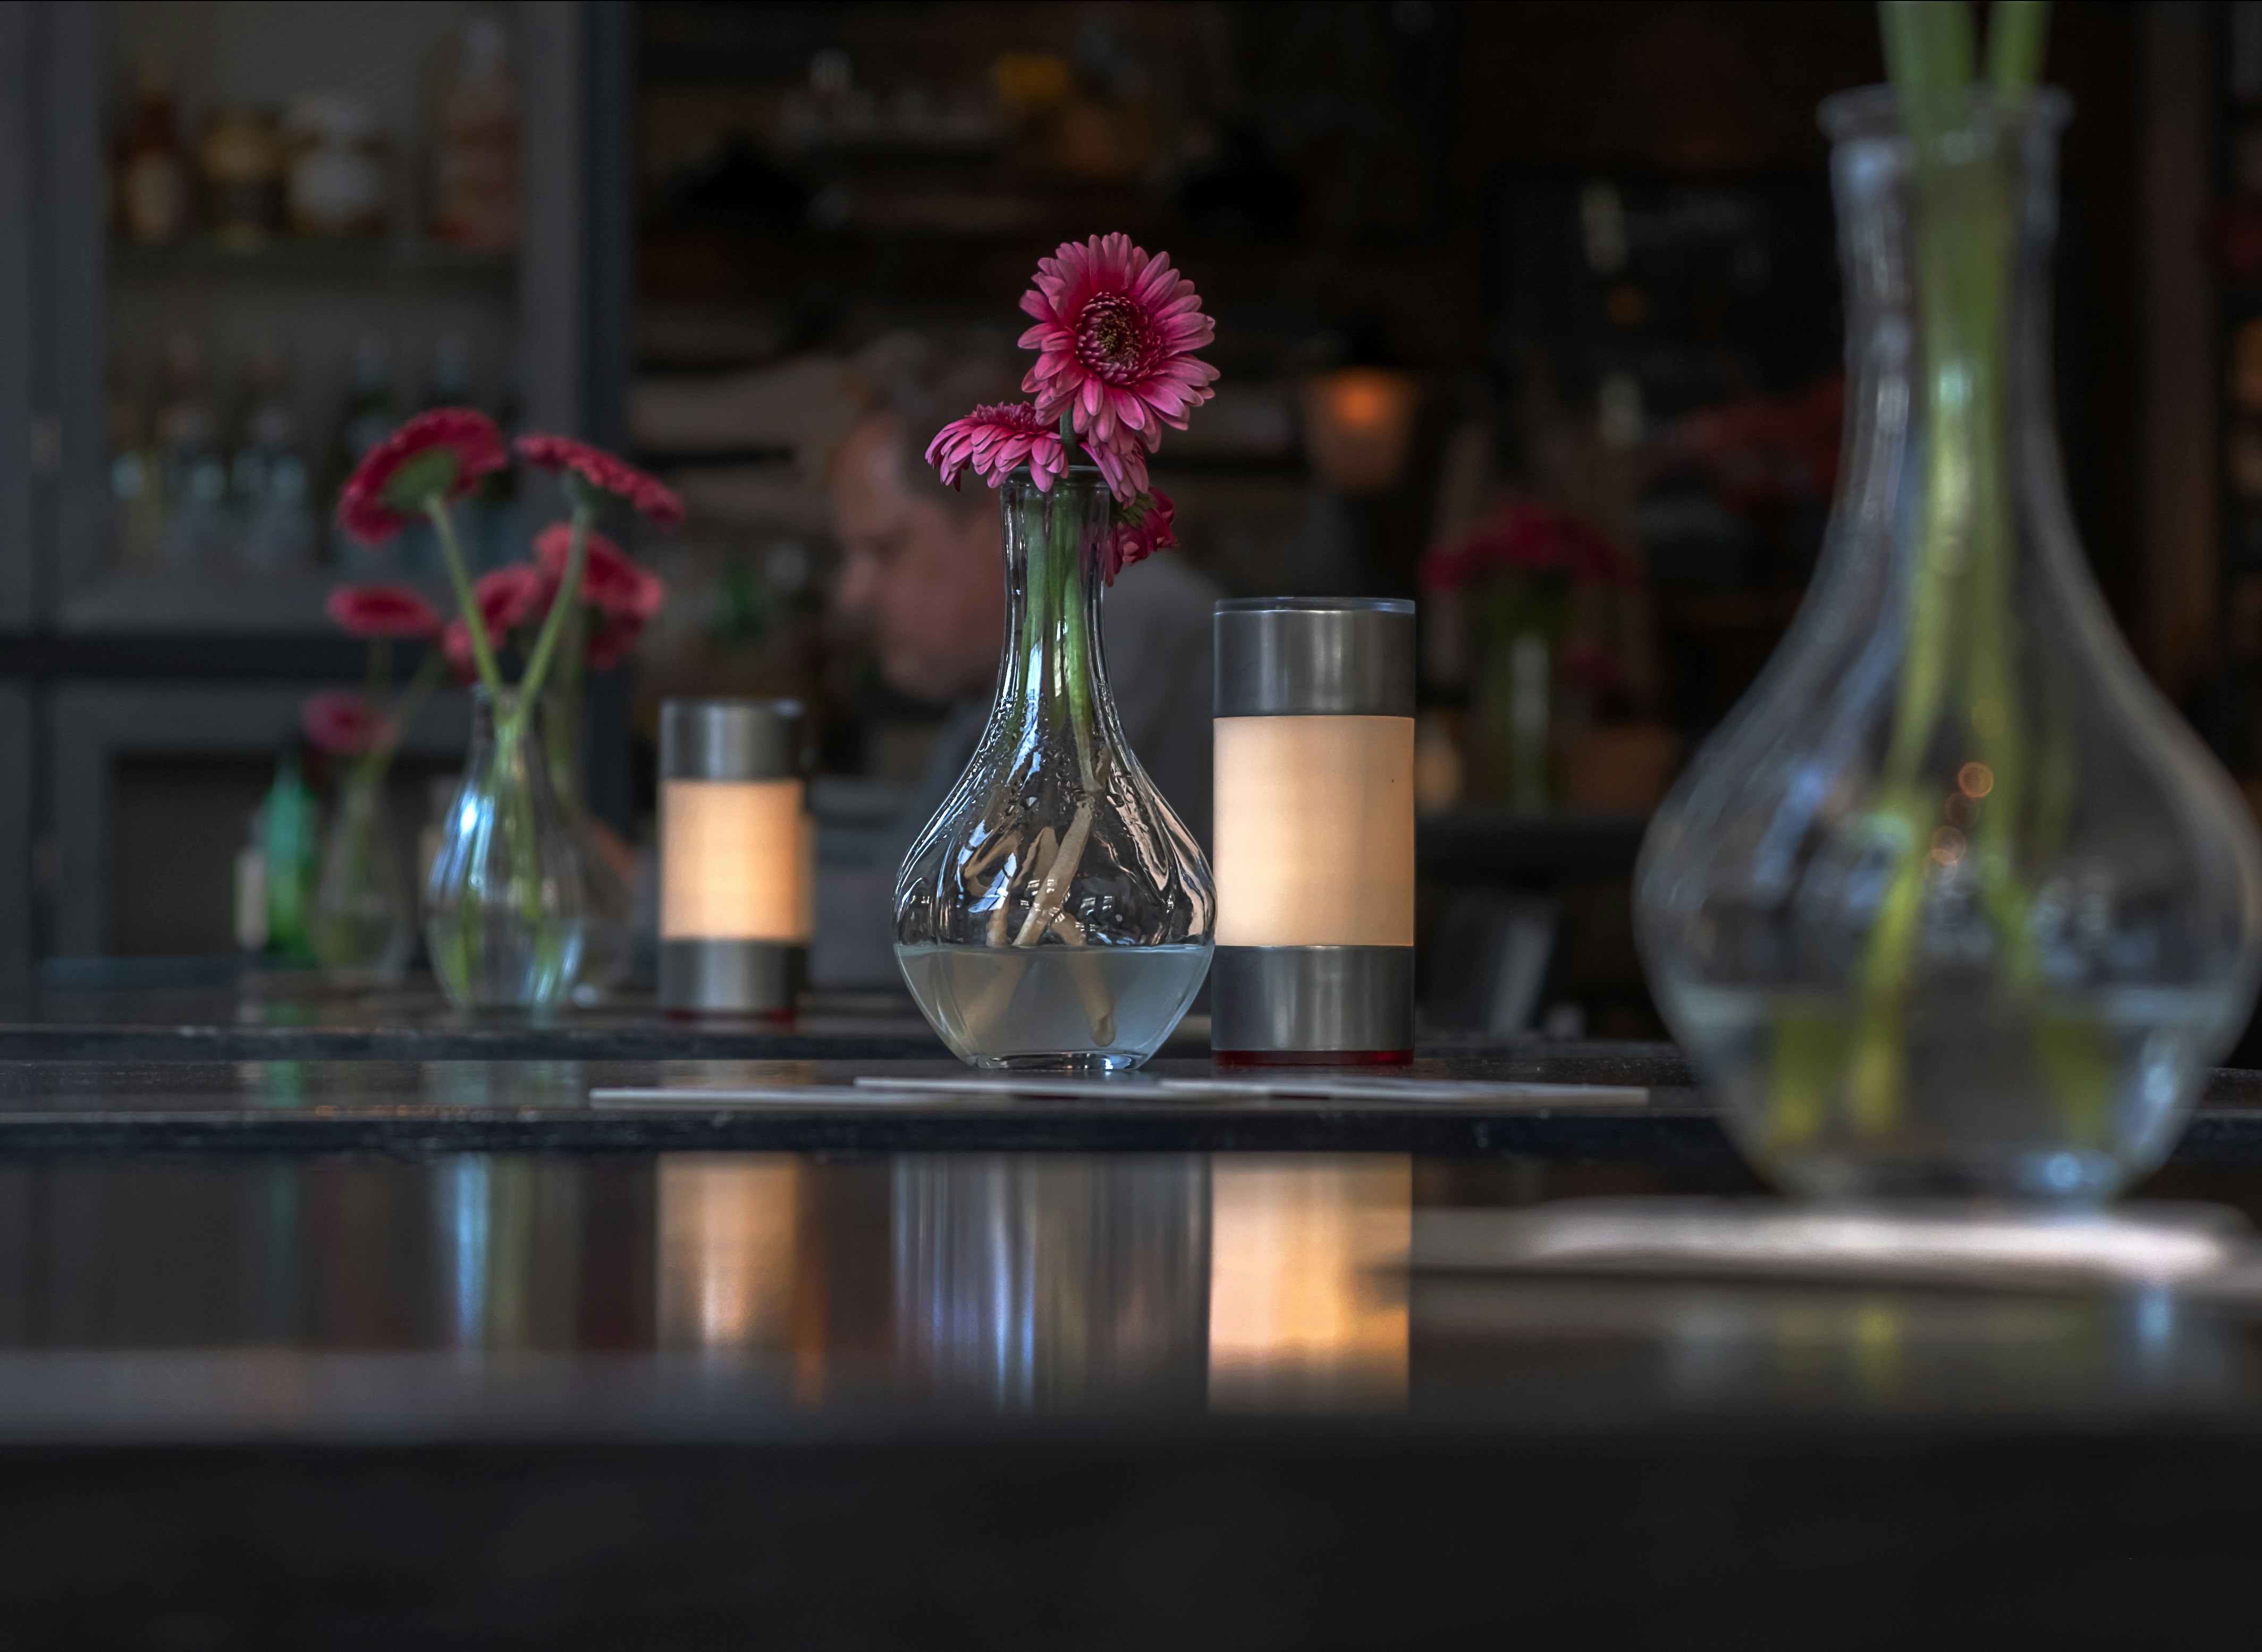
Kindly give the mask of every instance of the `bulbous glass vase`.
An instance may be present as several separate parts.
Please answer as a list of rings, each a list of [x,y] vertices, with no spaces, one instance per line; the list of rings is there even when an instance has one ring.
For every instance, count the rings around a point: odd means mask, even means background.
[[[587,1006],[605,1001],[627,984],[636,964],[636,914],[634,891],[616,870],[596,838],[594,823],[587,805],[581,750],[587,691],[578,680],[546,692],[543,713],[551,785],[580,865],[584,904],[581,954],[571,994],[573,1002]],[[565,636],[565,649],[581,647],[577,629]]]
[[[522,721],[515,691],[494,695],[475,689],[472,739],[463,778],[450,805],[425,891],[425,927],[435,972],[451,1003],[464,1008],[542,1008],[557,1004],[572,988],[580,963],[585,907],[579,855],[551,780],[537,703]]]
[[[1732,1134],[1762,1172],[1796,1192],[1826,1197],[2001,1194],[2071,1202],[2101,1200],[2170,1151],[2208,1065],[2237,1035],[2255,989],[2262,863],[2252,821],[2217,763],[2137,668],[2091,581],[2064,493],[2049,374],[2048,276],[2056,217],[2055,146],[2070,105],[2050,90],[2005,109],[1976,96],[1966,126],[1920,151],[1903,136],[1892,93],[1875,88],[1826,102],[1848,312],[1848,435],[1825,554],[1797,621],[1760,680],[1685,776],[1651,826],[1638,872],[1638,937],[1660,1010],[1718,1094]]]
[[[310,927],[313,951],[328,977],[342,985],[395,983],[405,975],[415,942],[414,909],[385,797],[383,773],[357,761],[346,768],[327,831]]]
[[[916,1001],[955,1054],[979,1067],[1100,1072],[1134,1069],[1158,1050],[1199,990],[1214,949],[1214,884],[1199,847],[1142,768],[1123,737],[1108,684],[1100,632],[1101,551],[1110,529],[1110,497],[1096,472],[1077,471],[1040,493],[1023,472],[1006,480],[1003,491],[1008,624],[996,696],[982,739],[958,784],[911,849],[896,883],[896,954]]]

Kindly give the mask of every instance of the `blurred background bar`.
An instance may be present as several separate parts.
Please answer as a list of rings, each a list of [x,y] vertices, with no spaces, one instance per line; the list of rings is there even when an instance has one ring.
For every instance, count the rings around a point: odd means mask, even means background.
[[[659,705],[671,696],[794,698],[808,708],[818,835],[814,986],[839,996],[896,990],[885,934],[872,929],[933,765],[948,766],[952,708],[890,686],[837,583],[833,451],[868,412],[1015,362],[999,304],[1060,240],[1116,228],[1172,252],[1218,318],[1219,400],[1158,458],[1188,566],[1228,595],[1416,596],[1421,604],[1419,985],[1429,1031],[1660,1036],[1632,951],[1626,884],[1646,815],[1792,622],[1819,544],[1839,454],[1841,317],[1819,99],[1883,74],[1869,5],[1068,4],[172,4],[0,7],[0,206],[30,231],[1,252],[0,446],[0,992],[88,979],[92,958],[190,979],[238,950],[234,867],[286,754],[321,791],[322,759],[299,750],[294,707],[308,689],[360,678],[363,652],[321,617],[335,584],[386,577],[445,596],[434,545],[414,532],[374,558],[329,525],[335,490],[357,451],[404,414],[449,402],[616,445],[682,490],[688,529],[631,548],[671,593],[628,669],[592,679],[582,764],[591,812],[638,855],[644,913],[654,907]],[[2156,678],[2262,796],[2262,6],[2062,7],[2049,61],[2078,110],[2066,141],[2056,365],[2071,499],[2113,613]],[[464,746],[460,697],[438,695],[411,732],[389,783],[404,826],[425,822]],[[512,560],[551,505],[496,486],[466,518],[475,559]]]

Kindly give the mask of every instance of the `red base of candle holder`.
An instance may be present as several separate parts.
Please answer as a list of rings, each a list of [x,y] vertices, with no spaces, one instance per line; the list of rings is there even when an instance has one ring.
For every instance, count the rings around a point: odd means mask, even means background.
[[[1407,1064],[1415,1059],[1412,1050],[1356,1050],[1305,1051],[1257,1050],[1213,1050],[1212,1058],[1214,1064],[1227,1066],[1356,1066]]]

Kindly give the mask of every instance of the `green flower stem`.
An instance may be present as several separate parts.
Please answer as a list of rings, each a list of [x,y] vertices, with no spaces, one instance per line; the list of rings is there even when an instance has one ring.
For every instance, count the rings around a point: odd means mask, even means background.
[[[587,545],[594,512],[593,502],[577,498],[573,512],[567,561],[563,578],[529,656],[520,684],[520,699],[513,713],[517,727],[523,730],[537,700],[567,616],[578,608]]]
[[[372,783],[382,779],[398,749],[408,723],[426,695],[438,682],[443,665],[443,656],[436,645],[429,648],[406,689],[391,720],[389,737],[376,743],[360,759],[357,766],[361,779]]]
[[[1025,650],[1034,712],[1041,724],[1053,715],[1065,716],[1076,751],[1079,796],[1071,819],[1047,866],[1030,868],[1039,879],[1036,894],[1012,944],[1024,947],[1037,945],[1059,916],[1090,837],[1099,783],[1094,752],[1094,711],[1090,682],[1091,663],[1084,591],[1088,576],[1077,519],[1064,482],[1041,515],[1044,527],[1031,545],[1027,579]]]
[[[1092,733],[1094,713],[1091,692],[1089,648],[1083,590],[1090,571],[1084,566],[1075,513],[1070,509],[1055,512],[1051,552],[1055,563],[1058,600],[1056,625],[1061,645],[1059,663],[1065,680],[1066,699],[1082,787],[1088,793],[1096,789]]]
[[[425,510],[436,527],[446,566],[467,631],[479,675],[491,693],[500,694],[504,687],[458,541],[444,495],[436,493],[425,498]]]
[[[577,603],[567,616],[561,631],[544,726],[552,786],[569,812],[582,809],[581,770],[582,689],[586,674],[586,648],[583,638],[587,606]]]
[[[532,778],[529,771],[534,763],[546,761],[546,754],[529,753],[525,707],[522,700],[508,723],[499,723],[496,731],[496,764],[501,778],[498,789],[508,818],[513,876],[522,918],[538,927],[543,916],[543,888],[538,857],[538,833],[531,797]]]
[[[1920,360],[1926,423],[1924,486],[1907,610],[1908,644],[1874,819],[1894,864],[1857,976],[1859,1000],[1848,1067],[1854,1124],[1862,1134],[1884,1135],[1896,1128],[1906,1097],[1906,1002],[1934,857],[1970,854],[1992,924],[2010,955],[2013,985],[2039,985],[2013,844],[2025,789],[2024,718],[2016,682],[2015,549],[2006,384],[2017,225],[2011,184],[1999,153],[2039,63],[2045,7],[1999,5],[1990,63],[2002,127],[1973,119],[1973,40],[1967,7],[1889,0],[1880,6],[1886,52],[1913,159],[1917,285],[1925,324]],[[1921,773],[1949,710],[1950,688],[1960,692],[1969,748],[1989,772],[1967,850],[1935,847],[1941,801],[1926,790]]]

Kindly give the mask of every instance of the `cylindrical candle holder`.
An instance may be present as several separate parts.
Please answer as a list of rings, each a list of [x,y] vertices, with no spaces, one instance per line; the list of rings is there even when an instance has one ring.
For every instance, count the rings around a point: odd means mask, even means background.
[[[1221,1061],[1344,1063],[1408,1060],[1414,1047],[1414,790],[1416,628],[1412,602],[1373,599],[1265,598],[1220,602],[1214,621],[1216,949],[1210,975],[1213,1051]]]
[[[813,916],[813,835],[801,771],[803,708],[793,701],[668,700],[662,705],[659,801],[660,868],[659,1001],[664,1010],[682,1014],[789,1014],[802,981]]]

